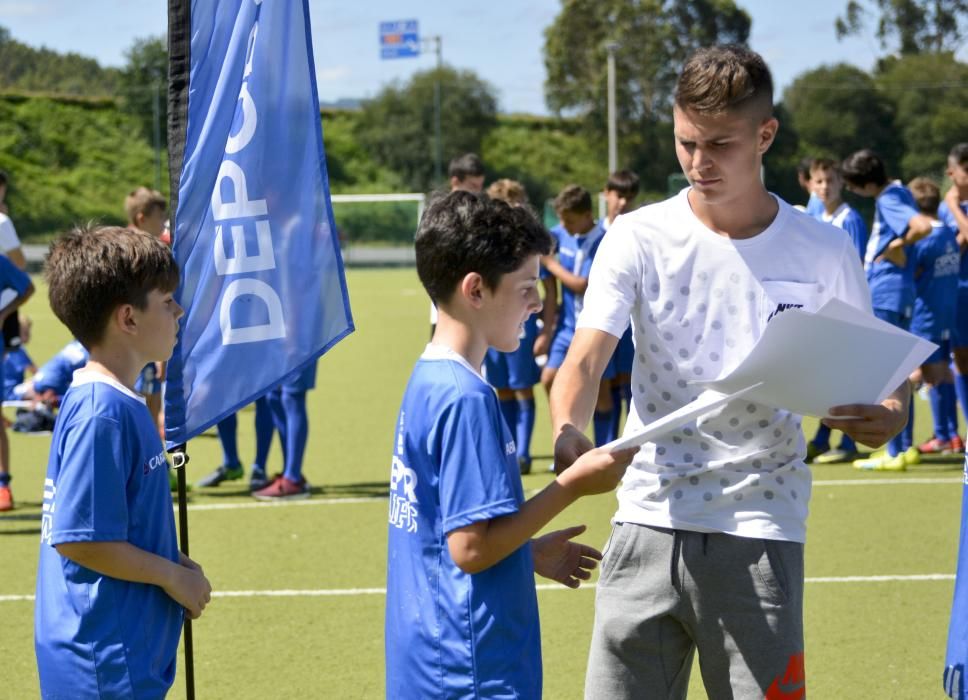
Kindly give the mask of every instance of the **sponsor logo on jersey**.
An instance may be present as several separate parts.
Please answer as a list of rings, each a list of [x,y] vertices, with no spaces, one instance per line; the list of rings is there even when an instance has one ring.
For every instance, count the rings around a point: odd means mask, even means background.
[[[161,452],[145,461],[143,465],[143,474],[146,475],[158,468],[158,467],[163,466],[167,467],[168,465],[167,459],[165,453]]]

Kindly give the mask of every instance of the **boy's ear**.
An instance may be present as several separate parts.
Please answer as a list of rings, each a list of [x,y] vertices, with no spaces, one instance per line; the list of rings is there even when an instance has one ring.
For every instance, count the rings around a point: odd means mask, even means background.
[[[470,303],[473,308],[479,308],[483,301],[484,281],[481,275],[476,272],[471,272],[466,274],[459,284],[459,293]]]
[[[134,312],[134,306],[130,304],[122,304],[117,307],[112,315],[112,319],[122,333],[127,333],[134,334],[137,330],[137,322]]]
[[[761,154],[765,153],[773,143],[779,128],[779,121],[774,117],[770,117],[762,122],[758,131],[758,149]]]

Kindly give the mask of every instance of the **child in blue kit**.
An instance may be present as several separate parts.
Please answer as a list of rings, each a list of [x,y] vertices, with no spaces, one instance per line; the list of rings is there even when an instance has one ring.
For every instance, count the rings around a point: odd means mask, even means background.
[[[911,332],[938,345],[938,349],[922,363],[920,370],[921,380],[929,387],[928,394],[933,417],[934,434],[931,439],[918,446],[920,453],[947,453],[953,451],[952,441],[957,435],[957,400],[950,368],[951,333],[955,320],[960,264],[960,253],[955,230],[937,220],[931,233],[913,247],[917,293],[911,327]],[[940,202],[940,188],[929,178],[919,177],[908,183],[920,211],[930,217],[936,216]],[[905,429],[903,447],[908,450],[913,444],[914,406],[912,401],[911,417]]]
[[[889,181],[882,159],[871,150],[865,149],[850,155],[841,166],[846,185],[855,195],[875,198],[875,220],[865,253],[864,261],[875,316],[905,330],[909,328],[915,299],[914,262],[910,247],[932,231],[932,218],[919,212],[913,196],[899,181]],[[898,434],[888,442],[886,453],[853,462],[856,469],[901,471],[921,458],[915,449],[905,453],[903,446],[903,434]]]
[[[962,249],[956,318],[952,336],[954,362],[957,369],[955,380],[956,391],[964,414],[968,419],[968,255],[964,254],[968,247],[968,142],[956,144],[948,154],[946,173],[952,184],[938,210],[938,218],[956,231],[959,243]]]
[[[514,440],[500,413],[496,394],[479,373],[488,347],[514,351],[524,322],[541,308],[538,286],[539,256],[549,253],[553,241],[529,211],[466,192],[453,192],[432,203],[424,213],[415,240],[417,268],[421,281],[440,312],[434,337],[413,369],[398,416],[391,468],[385,636],[387,698],[500,697],[541,698],[542,681],[540,636],[534,572],[576,588],[601,558],[595,549],[569,541],[585,529],[580,526],[530,539],[569,504],[582,495],[609,491],[616,485],[635,450],[615,454],[593,451],[530,500],[524,500]]]
[[[10,289],[14,291],[15,296],[0,309],[0,326],[10,314],[16,314],[16,310],[33,294],[34,288],[28,276],[18,268],[5,255],[0,255],[0,292]],[[13,509],[14,503],[10,483],[11,479],[10,468],[9,444],[5,423],[0,419],[0,511],[7,511]]]
[[[114,227],[72,231],[52,244],[45,268],[52,310],[90,352],[88,365],[77,373],[63,401],[53,437],[44,486],[35,611],[35,646],[42,697],[51,699],[164,698],[174,679],[179,637],[184,616],[198,617],[210,599],[211,588],[199,565],[178,551],[165,452],[144,398],[133,389],[140,370],[148,363],[166,361],[175,345],[181,309],[172,296],[180,275],[169,248],[153,236]]]
[[[531,472],[532,460],[530,449],[535,421],[535,403],[533,388],[540,380],[540,369],[536,361],[536,344],[542,336],[548,337],[548,345],[553,328],[546,317],[545,324],[539,328],[538,318],[536,314],[529,317],[521,331],[519,348],[509,354],[490,347],[485,357],[485,378],[496,389],[501,410],[507,424],[514,434],[521,474],[527,474]],[[490,185],[487,191],[489,197],[506,202],[512,206],[528,206],[527,196],[523,186],[518,182],[501,178]],[[553,277],[544,272],[540,280],[545,289],[545,299],[549,294],[548,289],[555,284]]]
[[[580,313],[592,263],[606,231],[593,217],[591,197],[588,191],[577,185],[568,185],[555,198],[554,206],[561,223],[550,231],[557,240],[557,254],[542,257],[542,265],[561,282],[561,294],[557,317],[557,324],[546,364],[542,371],[541,382],[549,393],[557,372],[563,362],[574,335],[577,316]],[[593,423],[596,446],[615,439],[613,420],[614,408],[611,391],[611,382],[616,373],[615,363],[610,361],[601,380]]]
[[[814,218],[842,229],[849,235],[854,248],[857,250],[859,258],[863,260],[868,238],[867,226],[858,212],[843,200],[842,193],[844,184],[839,165],[831,159],[825,158],[812,159],[810,166],[810,183],[813,195],[821,204],[820,209],[813,214]],[[858,455],[856,445],[849,435],[843,433],[840,444],[837,448],[830,449],[830,428],[821,422],[813,439],[807,446],[807,461],[824,464],[853,461]]]

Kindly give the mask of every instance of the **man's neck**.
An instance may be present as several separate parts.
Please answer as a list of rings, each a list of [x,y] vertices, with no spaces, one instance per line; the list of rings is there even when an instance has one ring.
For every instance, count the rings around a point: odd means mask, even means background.
[[[779,209],[777,201],[761,186],[748,195],[727,202],[723,201],[709,205],[693,189],[688,192],[687,198],[694,214],[706,227],[723,236],[735,239],[745,239],[754,237],[768,228],[775,218]]]

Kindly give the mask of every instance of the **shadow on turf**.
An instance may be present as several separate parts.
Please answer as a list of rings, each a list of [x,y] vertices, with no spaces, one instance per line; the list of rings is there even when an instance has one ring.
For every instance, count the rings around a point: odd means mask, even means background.
[[[310,492],[313,496],[357,498],[363,497],[382,498],[389,498],[389,484],[385,480],[375,482],[362,482],[354,483],[311,486]],[[193,495],[203,495],[207,498],[235,498],[250,495],[249,489],[243,484],[228,487],[224,484],[213,488],[196,488],[189,496],[189,501]]]

